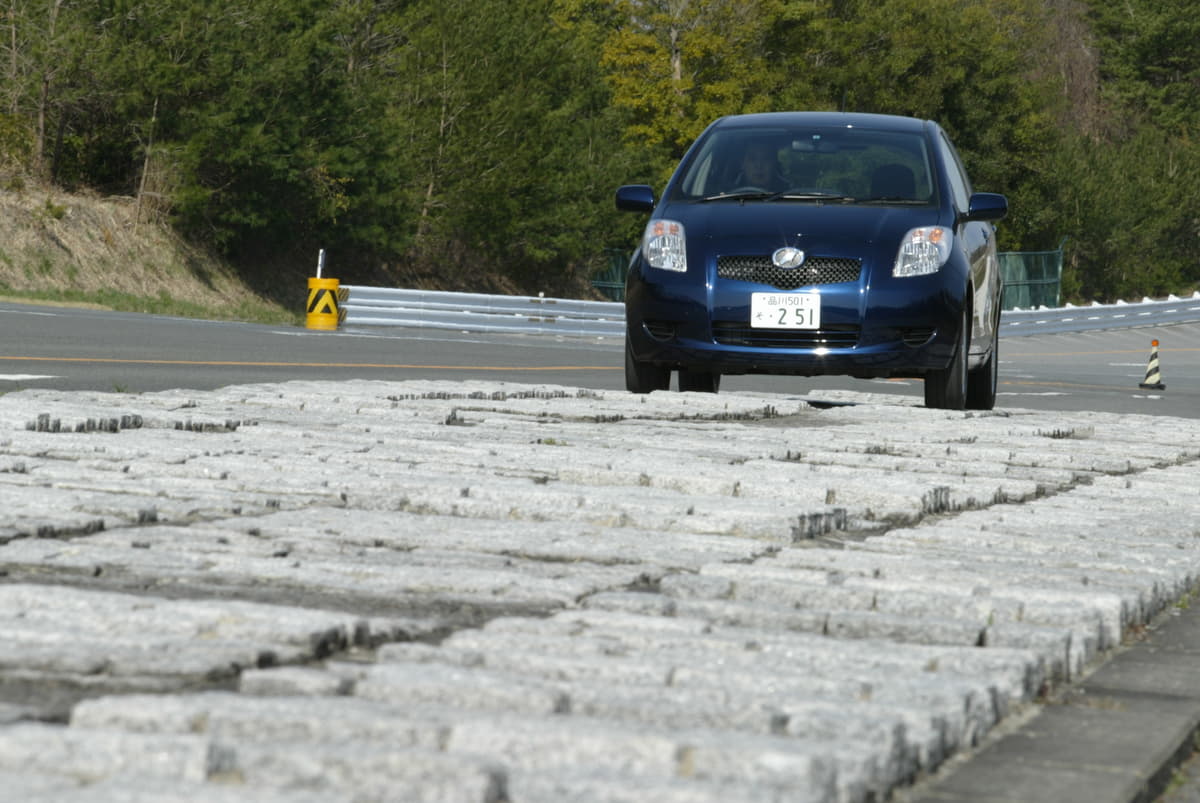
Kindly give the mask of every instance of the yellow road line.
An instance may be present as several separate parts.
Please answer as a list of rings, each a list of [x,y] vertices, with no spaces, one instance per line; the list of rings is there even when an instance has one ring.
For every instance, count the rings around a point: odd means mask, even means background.
[[[1040,381],[1016,380],[1000,380],[999,385],[1010,386],[1047,387],[1071,389],[1083,389],[1113,391],[1136,390],[1136,386],[1128,387],[1121,385],[1096,385],[1075,383]]]
[[[489,371],[570,371],[623,370],[621,366],[575,366],[569,365],[547,366],[502,366],[354,363],[298,362],[140,359],[71,357],[50,357],[7,355],[0,355],[0,361],[17,362],[35,362],[101,364],[162,365],[228,367],[286,367],[333,368],[414,369]]]
[[[1078,351],[1056,352],[1013,352],[1002,349],[1001,354],[1002,360],[1019,357],[1031,358],[1046,357],[1072,357],[1102,355],[1115,355],[1148,354],[1151,347],[1147,346],[1145,349],[1129,350]],[[1200,352],[1200,348],[1193,347],[1175,348],[1168,348],[1160,345],[1159,350],[1160,354],[1170,352]]]

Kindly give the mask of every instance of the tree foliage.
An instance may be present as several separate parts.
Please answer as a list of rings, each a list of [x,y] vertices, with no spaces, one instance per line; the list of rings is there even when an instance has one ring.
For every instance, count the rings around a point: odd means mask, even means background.
[[[317,247],[327,248],[341,275],[406,284],[518,290],[579,290],[609,247],[628,247],[641,223],[613,212],[612,191],[620,182],[662,183],[686,147],[709,122],[724,114],[783,109],[840,109],[923,116],[941,121],[957,143],[979,188],[1007,193],[1013,210],[1001,228],[1002,248],[1042,250],[1068,238],[1067,290],[1080,298],[1184,291],[1200,282],[1200,225],[1193,191],[1200,172],[1200,23],[1181,0],[685,0],[0,0],[0,183],[49,182],[138,197],[139,213],[169,219],[190,237],[225,251],[249,271],[267,262],[305,269]]]
[[[497,265],[515,282],[528,285],[543,277],[553,281],[603,241],[603,225],[614,217],[598,209],[597,198],[611,195],[605,168],[618,154],[608,137],[614,131],[604,96],[581,54],[594,54],[595,46],[577,38],[571,27],[553,18],[551,2],[510,3],[505,0],[451,0],[412,4],[404,18],[410,38],[402,55],[392,116],[412,169],[411,255],[416,266],[430,273],[439,265],[466,271],[464,276],[447,275],[456,286],[479,281],[480,274]]]
[[[659,161],[661,169],[668,169],[709,122],[725,114],[764,111],[772,109],[771,80],[766,43],[771,24],[780,17],[781,5],[775,0],[618,0],[613,5],[618,23],[604,42],[601,61],[614,105],[626,112],[625,140],[633,147],[648,149]]]

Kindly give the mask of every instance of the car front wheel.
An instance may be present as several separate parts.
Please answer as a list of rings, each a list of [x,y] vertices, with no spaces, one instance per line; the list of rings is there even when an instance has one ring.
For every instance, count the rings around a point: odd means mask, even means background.
[[[658,390],[665,390],[669,389],[670,375],[669,369],[644,361],[637,360],[632,351],[631,345],[627,337],[625,352],[625,376],[627,391],[634,393],[643,394]]]
[[[992,343],[990,353],[986,361],[981,366],[969,372],[966,405],[967,409],[990,410],[994,408],[996,399],[998,380],[998,327],[993,327]]]
[[[967,362],[969,345],[970,319],[968,310],[964,309],[954,355],[946,368],[933,371],[927,374],[924,381],[925,406],[929,408],[960,410],[966,405],[968,379]]]

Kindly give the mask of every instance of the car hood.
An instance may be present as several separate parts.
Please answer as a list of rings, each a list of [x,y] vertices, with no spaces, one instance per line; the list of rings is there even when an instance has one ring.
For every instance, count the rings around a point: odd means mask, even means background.
[[[768,253],[779,247],[792,246],[816,254],[831,256],[861,256],[866,251],[881,249],[893,255],[902,236],[912,228],[940,223],[939,209],[932,207],[895,207],[841,204],[822,204],[780,200],[768,201],[689,203],[670,204],[661,210],[659,216],[683,222],[690,247],[700,247],[717,254],[751,254]]]

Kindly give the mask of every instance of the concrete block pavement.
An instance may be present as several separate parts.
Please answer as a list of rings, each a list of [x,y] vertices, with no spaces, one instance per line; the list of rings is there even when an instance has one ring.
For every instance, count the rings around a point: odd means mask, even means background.
[[[0,627],[0,776],[14,776],[32,799],[229,800],[230,790],[259,799],[436,800],[860,800],[922,788],[1008,723],[1040,710],[1196,589],[1200,558],[1200,502],[1186,490],[1200,480],[1200,423],[1097,414],[1067,416],[1018,410],[955,414],[869,398],[827,410],[781,394],[630,394],[496,383],[302,382],[144,395],[28,391],[0,396]]]

